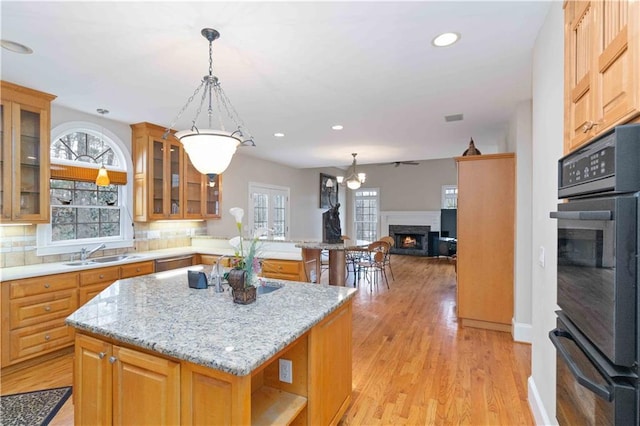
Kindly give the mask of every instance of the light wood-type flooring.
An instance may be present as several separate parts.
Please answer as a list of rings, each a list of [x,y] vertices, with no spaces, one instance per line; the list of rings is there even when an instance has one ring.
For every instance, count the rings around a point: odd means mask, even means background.
[[[527,378],[530,374],[530,346],[512,342],[511,334],[471,328],[459,328],[456,316],[456,288],[454,266],[448,260],[408,256],[393,256],[392,263],[396,281],[390,281],[390,291],[382,281],[371,291],[367,282],[362,282],[354,304],[353,333],[353,386],[352,403],[341,421],[343,425],[534,425],[527,401]],[[0,393],[7,394],[68,385],[72,385],[72,355],[67,356],[2,376]],[[73,406],[71,397],[50,425],[73,425]],[[325,281],[328,274],[324,272],[321,279]],[[354,285],[350,278],[347,285]]]

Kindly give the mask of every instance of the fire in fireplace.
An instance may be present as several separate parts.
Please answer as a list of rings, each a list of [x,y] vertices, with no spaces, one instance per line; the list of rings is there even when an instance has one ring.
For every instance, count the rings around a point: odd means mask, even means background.
[[[405,248],[415,248],[417,245],[417,241],[415,237],[410,235],[405,235],[404,237],[399,238],[401,242],[400,247]]]

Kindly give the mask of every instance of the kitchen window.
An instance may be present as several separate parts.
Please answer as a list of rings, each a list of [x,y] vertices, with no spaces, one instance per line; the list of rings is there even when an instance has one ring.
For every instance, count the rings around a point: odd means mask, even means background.
[[[37,255],[43,255],[79,252],[84,247],[105,243],[109,249],[133,246],[133,230],[131,216],[128,209],[130,195],[127,189],[127,171],[131,163],[124,154],[124,146],[116,136],[91,123],[73,123],[53,129],[50,153],[51,163],[50,198],[51,220],[49,224],[39,225],[37,232]],[[103,165],[107,168],[111,184],[105,187],[97,186],[95,180],[98,168]]]
[[[457,209],[457,204],[458,190],[457,185],[442,185],[442,204],[441,209]]]

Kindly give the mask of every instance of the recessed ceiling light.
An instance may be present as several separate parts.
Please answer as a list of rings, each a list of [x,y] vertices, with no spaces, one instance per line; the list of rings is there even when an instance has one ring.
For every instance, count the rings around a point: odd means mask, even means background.
[[[334,130],[342,130],[343,128],[343,126],[341,125],[333,125],[331,128]]]
[[[439,35],[433,39],[432,44],[437,47],[446,47],[451,45],[457,42],[461,38],[460,34],[452,32],[448,32]]]
[[[275,135],[273,136],[278,137],[284,137],[285,135],[284,133],[278,132],[273,134]]]
[[[2,48],[6,49],[15,53],[24,54],[32,54],[33,50],[27,46],[13,41],[1,39],[0,44]]]

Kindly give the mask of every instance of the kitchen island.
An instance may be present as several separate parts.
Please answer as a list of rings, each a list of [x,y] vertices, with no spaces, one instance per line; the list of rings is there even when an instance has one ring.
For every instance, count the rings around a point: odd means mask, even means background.
[[[202,290],[190,289],[187,283],[187,271],[198,266],[117,281],[66,319],[76,330],[74,381],[75,424],[114,423],[145,424],[336,424],[344,413],[351,400],[351,308],[355,289],[295,282],[270,280],[268,285],[281,287],[266,294],[259,294],[256,302],[249,305],[234,304],[230,292],[216,293],[213,287]]]

